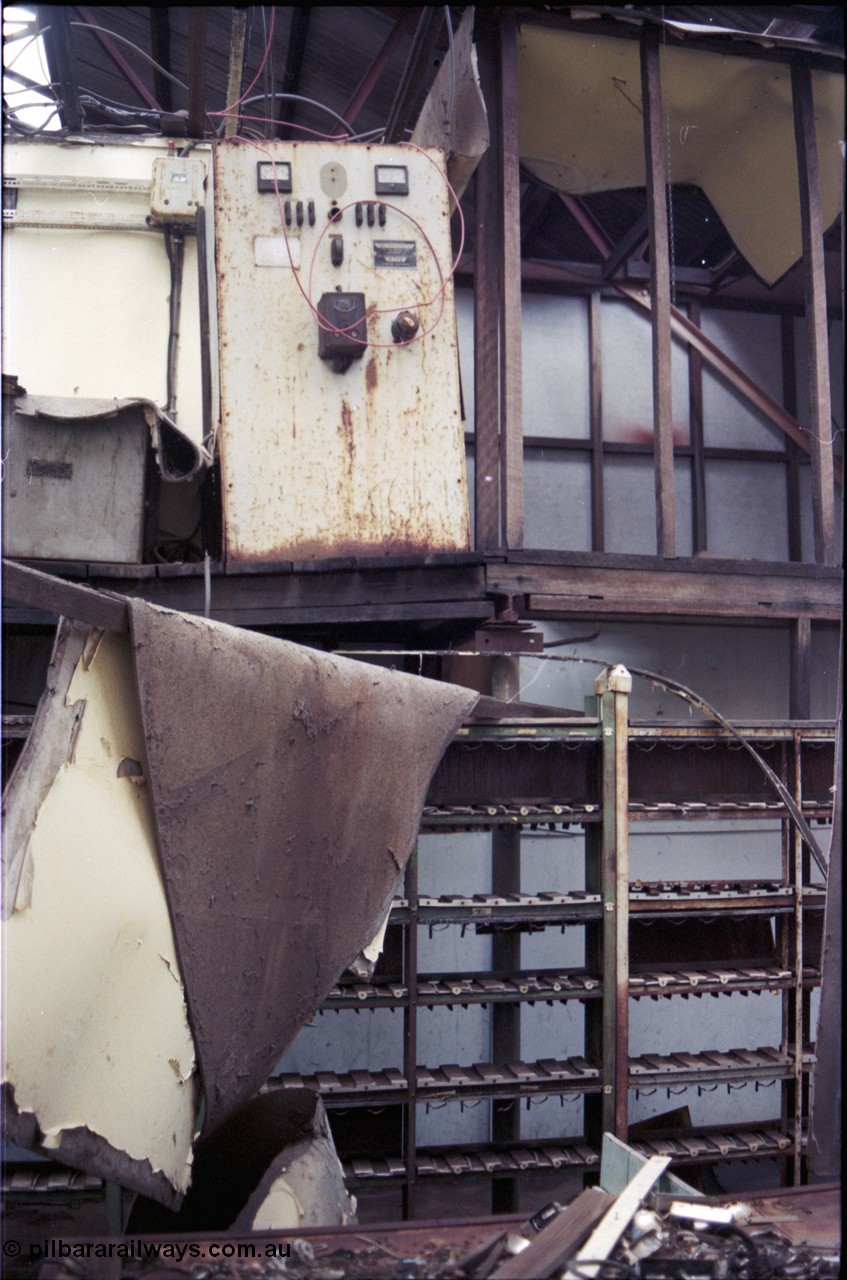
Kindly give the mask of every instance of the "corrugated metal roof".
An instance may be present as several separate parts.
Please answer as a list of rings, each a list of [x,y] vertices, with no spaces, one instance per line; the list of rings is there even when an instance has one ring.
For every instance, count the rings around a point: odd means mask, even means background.
[[[384,129],[403,82],[419,19],[428,8],[341,6],[247,7],[247,48],[242,86],[255,100],[244,112],[241,129],[256,136],[311,137],[331,135],[356,94],[363,101],[351,126],[356,135]],[[38,6],[38,21],[47,31],[48,55],[64,14],[68,21],[72,73],[82,98],[83,127],[97,137],[115,129],[160,129],[157,110],[186,113],[189,103],[191,9],[181,6]],[[645,22],[664,23],[669,34],[741,53],[734,36],[750,36],[771,46],[781,41],[829,56],[843,55],[843,12],[839,6],[626,6],[588,5],[514,8],[522,23],[567,24],[585,29],[599,23],[608,32],[636,35]],[[525,255],[597,266],[598,250],[562,203],[526,179],[533,197],[523,236]],[[691,186],[673,188],[672,211],[675,256],[679,266],[711,268],[731,254],[732,245],[704,194]],[[234,7],[209,6],[205,8],[205,98],[208,133],[223,126],[219,113],[225,105]],[[644,208],[644,192],[628,190],[582,198],[614,243],[628,232]],[[410,129],[448,47],[447,25],[439,13],[434,46],[425,54],[407,123]],[[464,9],[445,7],[456,27]],[[473,185],[462,202],[472,214]],[[282,93],[297,93],[297,100],[272,97]],[[742,258],[734,270],[750,275]],[[50,67],[55,81],[58,77],[54,57]],[[13,110],[20,97],[7,102]]]

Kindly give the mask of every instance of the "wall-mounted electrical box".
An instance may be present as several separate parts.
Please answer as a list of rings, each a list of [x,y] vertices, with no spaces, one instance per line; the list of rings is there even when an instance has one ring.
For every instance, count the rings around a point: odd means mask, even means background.
[[[442,153],[409,147],[330,143],[251,142],[234,138],[216,144],[214,153],[215,239],[220,337],[221,417],[219,443],[223,473],[223,512],[227,560],[250,562],[468,549],[469,525],[452,280],[449,204]]]
[[[158,222],[192,223],[196,220],[197,210],[205,204],[206,165],[199,156],[167,156],[154,159],[152,167],[151,202],[151,216]]]

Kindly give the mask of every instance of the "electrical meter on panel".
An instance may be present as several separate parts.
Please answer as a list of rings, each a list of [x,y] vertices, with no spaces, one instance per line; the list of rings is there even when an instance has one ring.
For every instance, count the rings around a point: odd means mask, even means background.
[[[221,434],[226,552],[230,561],[262,561],[468,549],[469,538],[463,428],[461,420],[447,188],[441,153],[400,146],[269,142],[257,145],[236,138],[215,145],[215,231],[220,340]]]

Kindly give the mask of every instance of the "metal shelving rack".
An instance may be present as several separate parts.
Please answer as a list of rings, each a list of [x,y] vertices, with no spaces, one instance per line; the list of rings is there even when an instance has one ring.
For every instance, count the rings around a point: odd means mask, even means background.
[[[628,720],[629,673],[616,666],[599,677],[583,718],[466,725],[459,731],[431,785],[421,827],[422,833],[513,830],[518,859],[522,831],[582,828],[585,838],[585,891],[428,896],[419,892],[417,852],[389,919],[402,935],[402,972],[333,987],[324,1010],[399,1008],[404,1016],[404,1060],[399,1067],[277,1076],[268,1087],[317,1087],[329,1109],[399,1106],[403,1135],[390,1155],[342,1150],[347,1177],[354,1188],[389,1183],[402,1186],[405,1212],[414,1217],[417,1186],[425,1179],[474,1176],[509,1185],[535,1174],[570,1169],[590,1178],[598,1170],[602,1135],[609,1130],[648,1154],[668,1154],[680,1167],[770,1157],[783,1161],[783,1181],[802,1182],[809,1081],[814,1055],[811,1032],[811,995],[820,978],[814,926],[823,909],[825,890],[780,797],[737,739],[713,723],[655,724]],[[527,1063],[499,1053],[495,1026],[493,1062],[428,1065],[419,1062],[417,1014],[422,1007],[486,1005],[519,1009],[529,1003],[576,1001],[584,1007],[585,1043],[581,1055],[551,1044],[551,1057]],[[775,877],[630,882],[629,830],[641,821],[746,821],[773,818],[781,865]],[[702,998],[766,991],[781,994],[780,1044],[710,1052],[630,1055],[629,1014],[633,1000]],[[580,969],[518,969],[459,974],[418,972],[418,930],[435,924],[485,928],[566,925],[586,929],[585,966]],[[540,1095],[584,1098],[584,1132],[576,1138],[504,1141],[424,1149],[416,1143],[417,1104],[456,1099],[524,1100]],[[735,1088],[745,1083],[778,1084],[781,1106],[772,1119],[670,1134],[630,1133],[629,1102],[634,1089],[723,1085]],[[767,759],[811,823],[831,823],[834,724],[803,721],[734,726]],[[765,958],[716,956],[695,962],[631,963],[632,930],[642,921],[667,919],[772,921],[775,953]]]

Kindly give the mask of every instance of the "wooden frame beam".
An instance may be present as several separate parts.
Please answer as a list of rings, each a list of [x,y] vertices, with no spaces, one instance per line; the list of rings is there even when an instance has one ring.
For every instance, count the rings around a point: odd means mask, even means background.
[[[588,300],[589,376],[589,422],[591,442],[591,528],[592,550],[599,553],[605,549],[603,434],[601,298],[597,291],[590,293]]]
[[[500,351],[502,396],[501,428],[504,472],[503,503],[504,543],[509,548],[522,548],[524,531],[524,502],[522,396],[522,333],[520,243],[520,192],[517,71],[517,34],[514,13],[504,8],[500,22],[500,106],[501,110],[500,143],[502,150],[502,302]]]
[[[666,192],[668,182],[661,91],[659,46],[652,32],[647,32],[640,43],[647,205],[651,271],[653,378],[653,400],[657,541],[657,554],[670,558],[676,555],[671,363],[671,302],[669,240]]]
[[[225,105],[229,107],[237,103],[241,95],[241,87],[244,69],[247,14],[245,7],[235,6],[232,12],[228,77]],[[238,131],[239,119],[239,111],[237,110],[225,118],[224,131],[225,138],[233,137]]]
[[[815,128],[811,73],[808,64],[801,54],[791,64],[791,76],[799,183],[805,289],[805,303],[809,368],[809,426],[812,473],[815,556],[818,563],[833,565],[837,563],[832,445],[832,429],[826,295],[823,252],[823,231],[820,192],[820,175]]]
[[[524,533],[521,316],[520,184],[518,141],[517,41],[514,17],[507,10],[497,17],[480,10],[477,15],[477,43],[481,82],[489,118],[491,144],[477,171],[475,251],[480,268],[475,273],[476,505],[476,544],[479,549],[521,548]]]
[[[692,533],[693,553],[707,551],[707,507],[706,500],[704,424],[702,356],[697,348],[690,344],[688,351],[689,393],[689,426],[692,455],[691,468]],[[701,311],[699,301],[693,301],[689,306],[689,321],[699,329],[701,324]]]

